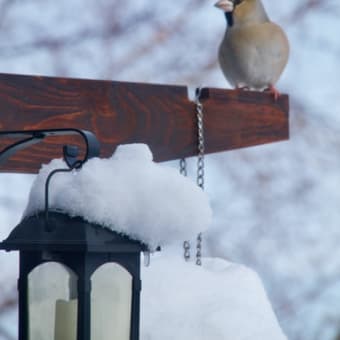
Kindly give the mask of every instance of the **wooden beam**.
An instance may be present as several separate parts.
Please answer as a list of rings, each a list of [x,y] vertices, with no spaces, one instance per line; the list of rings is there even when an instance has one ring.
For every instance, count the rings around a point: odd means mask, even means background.
[[[152,84],[88,80],[0,74],[0,131],[63,128],[75,128],[89,130],[96,134],[101,144],[101,157],[109,157],[117,145],[125,143],[148,143],[156,161],[161,161],[197,155],[197,140],[195,106],[188,98],[188,89],[184,86],[160,85]],[[202,93],[202,100],[204,107],[204,121],[207,153],[229,150],[289,139],[288,110],[288,95],[282,95],[276,103],[270,94],[265,93],[205,88]],[[61,157],[61,146],[68,143],[75,144],[80,142],[72,137],[53,137],[13,156],[10,161],[1,168],[1,172],[17,172],[36,173],[41,165],[56,157]],[[9,140],[0,139],[0,150],[8,144]]]

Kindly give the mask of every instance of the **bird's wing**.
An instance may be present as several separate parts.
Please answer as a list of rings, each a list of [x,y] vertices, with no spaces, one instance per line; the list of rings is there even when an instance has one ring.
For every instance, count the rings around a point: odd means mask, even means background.
[[[230,31],[226,48],[234,54],[234,66],[243,71],[242,77],[244,77],[246,82],[254,86],[258,83],[272,84],[275,83],[281,74],[288,60],[289,50],[289,45],[287,37],[281,28],[277,25],[271,22],[266,22],[247,26]]]

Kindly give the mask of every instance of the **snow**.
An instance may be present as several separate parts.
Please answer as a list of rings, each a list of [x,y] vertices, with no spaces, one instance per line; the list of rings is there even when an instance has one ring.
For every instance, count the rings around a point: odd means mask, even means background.
[[[80,171],[58,174],[52,178],[50,188],[50,209],[63,211],[71,216],[80,216],[90,222],[96,223],[132,237],[145,243],[152,249],[162,246],[174,241],[188,239],[207,229],[211,223],[212,213],[207,196],[194,182],[183,176],[175,169],[158,164],[152,161],[152,153],[146,144],[131,144],[119,146],[111,158],[105,159],[94,158],[89,160]],[[52,170],[67,167],[63,160],[57,159],[43,166],[32,187],[28,205],[25,212],[24,217],[43,211],[45,199],[44,191],[46,179]]]
[[[197,266],[192,262],[187,262],[180,256],[181,250],[178,246],[171,245],[161,252],[152,255],[150,267],[142,267],[141,317],[140,334],[141,340],[171,340],[175,338],[179,340],[193,339],[198,340],[267,340],[287,340],[278,323],[259,276],[252,270],[242,265],[235,264],[219,258],[203,258],[203,266]],[[16,336],[16,330],[7,326],[17,324],[17,314],[14,309],[0,320],[0,324],[14,339]],[[64,272],[56,270],[51,274],[55,277],[51,280],[57,282]],[[40,297],[45,288],[40,277],[39,285]]]
[[[339,327],[339,280],[340,274],[338,240],[340,236],[339,223],[340,216],[339,203],[339,141],[338,124],[340,115],[338,39],[340,2],[332,0],[317,3],[324,7],[311,7],[311,1],[281,1],[263,0],[270,17],[284,27],[291,44],[291,54],[288,66],[277,87],[284,93],[289,93],[291,100],[291,139],[289,143],[281,143],[220,154],[206,157],[206,187],[214,212],[215,224],[205,236],[203,251],[247,264],[259,272],[283,327],[291,339],[312,339],[335,340]],[[151,2],[143,0],[125,2],[84,0],[62,1],[10,2],[10,10],[2,13],[1,47],[1,71],[20,73],[166,83],[171,82],[196,86],[226,87],[227,83],[216,63],[216,50],[225,30],[225,21],[222,14],[213,7],[213,2],[196,2],[193,8],[187,8],[185,0]],[[22,211],[21,196],[26,192],[25,183],[32,181],[20,175],[0,174],[1,221],[0,236],[6,237],[10,227],[14,227]],[[106,18],[126,32],[109,40],[81,39],[52,50],[42,47],[27,49],[20,47],[30,41],[73,36],[74,32],[85,30],[100,31]],[[0,253],[0,286],[16,285],[17,260],[15,254]],[[148,41],[155,33],[162,32],[163,24],[181,26],[169,40],[159,41],[149,49]],[[155,18],[140,22],[135,19],[135,12],[157,11]],[[186,17],[180,23],[173,19],[180,12]],[[6,320],[4,311],[0,316],[1,321]],[[197,160],[192,160],[194,171]],[[156,19],[159,25],[152,27]]]
[[[231,263],[225,260],[214,258],[204,258],[202,267],[196,265],[192,262],[186,262],[174,246],[169,249],[152,257],[151,266],[142,269],[142,279],[143,283],[141,313],[141,340],[154,340],[158,339],[171,340],[175,338],[179,340],[193,339],[198,340],[262,340],[266,339],[275,340],[282,340],[286,339],[277,321],[258,275],[252,270],[244,266]]]
[[[88,220],[139,239],[154,248],[159,245],[165,246],[166,250],[153,256],[151,266],[142,268],[141,340],[171,340],[175,337],[179,339],[212,340],[216,339],[261,340],[265,339],[278,340],[286,339],[277,321],[260,280],[255,272],[245,267],[217,258],[204,258],[202,267],[186,261],[181,256],[182,250],[172,244],[190,238],[207,229],[211,222],[211,211],[206,194],[189,179],[180,175],[177,170],[153,162],[151,150],[144,144],[120,145],[111,158],[105,159],[94,158],[89,160],[80,171],[58,174],[53,178],[50,191],[50,208],[56,210],[61,210],[73,216],[81,216]],[[43,166],[32,187],[28,205],[23,216],[29,216],[44,209],[44,188],[47,176],[54,169],[67,167],[62,159],[57,159]]]

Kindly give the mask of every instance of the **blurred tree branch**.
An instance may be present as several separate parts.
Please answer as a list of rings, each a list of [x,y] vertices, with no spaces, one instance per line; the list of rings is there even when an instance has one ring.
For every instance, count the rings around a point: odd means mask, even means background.
[[[14,308],[16,308],[17,304],[17,293],[13,286],[13,288],[6,294],[2,294],[0,302],[0,319],[2,314],[3,315],[7,313]],[[10,334],[4,326],[0,324],[0,337],[4,340],[14,340],[17,338]]]

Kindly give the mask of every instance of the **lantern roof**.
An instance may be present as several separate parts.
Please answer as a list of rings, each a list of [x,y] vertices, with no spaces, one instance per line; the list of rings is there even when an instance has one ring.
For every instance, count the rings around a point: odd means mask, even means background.
[[[0,243],[0,248],[9,251],[13,250],[34,251],[42,251],[46,250],[66,252],[92,252],[99,253],[103,252],[114,253],[134,253],[148,250],[148,247],[140,241],[134,240],[127,236],[116,232],[97,224],[88,222],[80,217],[72,217],[61,212],[52,212],[48,213],[48,228],[46,228],[45,217],[44,212],[24,218],[14,229],[10,234],[7,239]]]
[[[87,220],[107,227],[115,231],[139,240],[154,250],[159,246],[166,246],[176,242],[193,238],[198,234],[205,231],[211,226],[212,212],[207,194],[198,187],[190,178],[183,176],[176,169],[153,162],[150,148],[144,144],[120,145],[110,158],[90,158],[80,169],[54,176],[49,188],[49,209],[56,211],[62,211],[72,216],[80,216]],[[42,167],[32,186],[27,207],[23,215],[30,216],[46,210],[46,188],[47,178],[57,170],[68,168],[62,159],[55,159]]]

